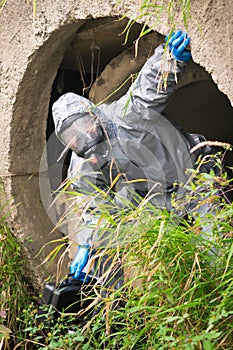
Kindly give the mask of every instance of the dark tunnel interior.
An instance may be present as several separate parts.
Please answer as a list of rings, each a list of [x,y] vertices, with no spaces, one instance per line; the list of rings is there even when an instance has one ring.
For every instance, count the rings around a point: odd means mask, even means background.
[[[60,156],[64,149],[64,147],[54,135],[54,127],[51,110],[52,104],[63,94],[67,92],[73,92],[88,97],[89,93],[94,81],[111,61],[115,57],[134,44],[141,30],[141,25],[137,24],[133,28],[126,44],[124,42],[124,37],[118,34],[122,32],[123,24],[108,17],[107,19],[91,20],[79,30],[76,37],[65,54],[56,76],[52,89],[50,105],[47,122],[47,140],[53,138],[53,142],[47,144],[47,157],[50,181],[52,190],[56,190],[60,184],[60,177],[56,175],[62,172],[62,178],[66,178],[66,173],[70,157],[70,151],[66,152],[61,158]],[[174,94],[171,98],[165,112],[175,123],[188,132],[193,133],[197,133],[205,135],[206,139],[227,142],[233,144],[233,118],[232,108],[228,99],[224,94],[220,92],[210,76],[205,72],[206,75],[194,81],[190,80],[184,85],[177,88]],[[226,161],[227,165],[232,165],[233,159],[232,154],[227,154]],[[111,84],[111,80],[107,84]]]

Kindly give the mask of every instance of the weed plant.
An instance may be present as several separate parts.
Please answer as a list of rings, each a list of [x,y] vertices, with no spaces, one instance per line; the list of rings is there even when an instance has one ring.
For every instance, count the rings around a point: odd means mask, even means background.
[[[91,318],[80,325],[76,323],[76,317],[64,314],[52,322],[49,312],[46,322],[38,323],[34,304],[28,295],[27,286],[24,277],[24,266],[19,243],[8,229],[4,217],[0,222],[0,261],[1,265],[0,276],[1,285],[0,304],[0,349],[9,348],[9,336],[13,333],[15,349],[76,349],[93,350],[102,349],[169,350],[178,349],[193,350],[232,349],[233,339],[233,256],[232,220],[233,206],[224,195],[226,188],[231,188],[232,181],[223,176],[217,178],[213,173],[199,175],[190,185],[189,198],[174,199],[174,213],[152,207],[149,201],[144,200],[134,207],[130,207],[126,210],[112,207],[114,203],[108,203],[99,208],[102,225],[100,231],[112,233],[113,241],[98,249],[96,254],[101,258],[108,257],[109,262],[104,275],[113,275],[116,264],[120,264],[124,271],[124,283],[119,289],[111,288],[96,293],[96,306]],[[133,24],[142,19],[144,24],[138,40],[154,28],[146,26],[153,21],[156,27],[163,13],[167,13],[172,33],[175,28],[175,15],[180,12],[186,29],[190,15],[190,0],[178,0],[163,2],[159,5],[150,0],[144,0],[139,9],[139,13],[130,19],[125,29],[126,41]],[[185,207],[190,200],[201,206],[214,203],[213,210],[204,215],[197,210],[195,215],[182,217],[176,214]],[[1,11],[8,0],[2,0],[0,4]],[[93,189],[93,194],[100,196],[104,195]],[[36,10],[36,1],[33,1],[34,17]]]
[[[213,172],[209,174],[191,173],[192,181],[189,185],[189,203],[195,203],[195,209],[185,215],[179,215],[179,209],[183,211],[187,198],[173,198],[174,211],[170,212],[153,207],[148,200],[139,201],[138,205],[119,208],[115,208],[113,202],[106,203],[106,195],[94,188],[90,198],[103,196],[98,209],[101,223],[98,227],[100,234],[107,231],[110,238],[106,244],[106,235],[103,234],[105,245],[97,248],[95,254],[105,265],[103,276],[114,280],[115,267],[120,265],[124,272],[124,281],[120,288],[102,286],[100,291],[96,289],[96,297],[92,304],[93,314],[81,324],[76,323],[76,316],[63,313],[54,323],[36,323],[34,317],[27,328],[27,341],[33,342],[33,349],[82,349],[86,350],[107,349],[169,350],[178,349],[191,350],[232,349],[233,337],[233,253],[232,220],[233,206],[226,195],[232,188],[231,182],[224,173],[217,177]],[[204,207],[206,203],[210,204],[210,210],[204,214],[198,207]],[[76,209],[80,212],[80,206]]]
[[[6,217],[3,213],[5,205],[5,200],[0,206],[1,217],[0,218],[0,349],[8,349],[18,342],[19,339],[25,339],[25,334],[23,330],[26,326],[17,321],[21,314],[26,312],[25,308],[29,303],[32,298],[30,291],[29,283],[26,281],[25,274],[25,267],[26,265],[23,256],[20,243],[13,235],[7,227]],[[0,191],[3,192],[2,187]]]
[[[186,30],[188,29],[188,24],[191,17],[191,0],[171,0],[163,1],[145,0],[141,2],[140,1],[140,5],[134,15],[135,16],[129,16],[129,20],[124,30],[125,38],[126,43],[132,28],[135,23],[143,21],[143,25],[141,31],[137,40],[136,41],[136,53],[137,49],[138,42],[142,37],[146,35],[153,30],[155,30],[157,26],[161,24],[161,20],[165,17],[167,22],[167,26],[171,29],[169,33],[170,35],[176,28],[178,21],[182,22]],[[122,18],[128,18],[127,12]],[[117,2],[120,3],[120,0]]]
[[[129,270],[131,275],[120,290],[113,290],[104,301],[103,311],[90,325],[89,332],[89,343],[95,349],[204,349],[231,349],[233,340],[233,304],[232,297],[233,289],[232,256],[233,252],[231,219],[232,205],[217,197],[212,185],[217,182],[210,175],[205,174],[198,180],[206,189],[204,199],[198,198],[198,203],[202,205],[202,200],[215,201],[215,209],[204,217],[199,213],[194,221],[191,217],[181,220],[174,214],[156,209],[147,204],[134,215],[134,220],[130,222],[124,230],[129,237],[133,237],[120,251],[116,248],[111,254],[115,256],[121,257],[126,275]],[[119,300],[123,303],[123,307],[114,308],[115,300]]]

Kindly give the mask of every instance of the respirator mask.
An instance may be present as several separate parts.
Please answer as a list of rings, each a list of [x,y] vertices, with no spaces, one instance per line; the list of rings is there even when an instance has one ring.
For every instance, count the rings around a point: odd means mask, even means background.
[[[81,157],[91,148],[102,140],[103,140],[103,134],[102,129],[96,117],[86,113],[80,116],[75,114],[71,116],[64,121],[62,126],[60,130],[59,137],[64,144],[65,144],[79,156]]]
[[[94,104],[86,98],[70,92],[63,95],[53,104],[52,110],[55,129],[55,133],[62,143],[75,152],[78,156],[83,157],[86,152],[95,145],[99,143],[103,140],[103,132],[99,120],[93,112]]]

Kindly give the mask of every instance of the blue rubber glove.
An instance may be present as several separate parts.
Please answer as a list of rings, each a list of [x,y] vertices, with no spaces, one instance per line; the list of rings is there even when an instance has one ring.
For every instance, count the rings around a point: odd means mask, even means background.
[[[180,61],[187,62],[192,58],[191,53],[190,51],[186,49],[186,48],[190,42],[190,38],[187,33],[184,33],[180,30],[179,30],[175,33],[173,33],[168,42],[169,48],[174,58]],[[166,42],[168,39],[168,37],[166,37]]]
[[[74,278],[82,282],[87,280],[87,276],[88,277],[84,272],[82,272],[83,269],[86,265],[88,261],[90,252],[89,246],[79,246],[75,257],[70,266],[70,274],[74,274],[73,278]]]

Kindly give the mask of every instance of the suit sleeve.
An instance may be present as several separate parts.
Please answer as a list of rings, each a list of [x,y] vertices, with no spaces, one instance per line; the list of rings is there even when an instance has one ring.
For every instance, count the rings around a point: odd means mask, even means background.
[[[128,95],[130,94],[131,103],[135,106],[134,107],[140,111],[141,108],[153,108],[156,112],[161,113],[164,109],[168,101],[169,97],[173,94],[177,78],[177,74],[181,74],[186,63],[176,60],[170,56],[168,49],[164,50],[164,46],[163,44],[155,49],[154,53],[143,66],[137,78],[134,83],[129,90]],[[164,76],[166,80],[166,85],[165,87],[164,80]]]

